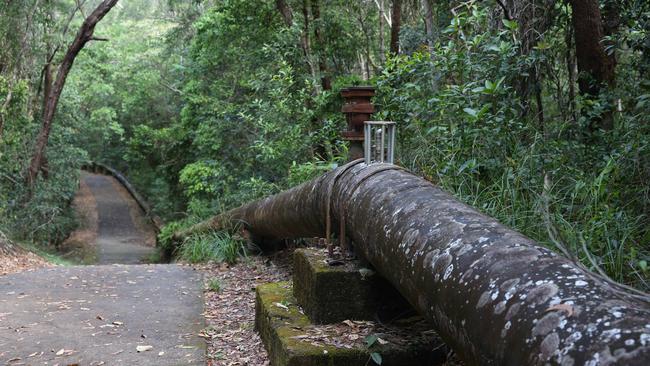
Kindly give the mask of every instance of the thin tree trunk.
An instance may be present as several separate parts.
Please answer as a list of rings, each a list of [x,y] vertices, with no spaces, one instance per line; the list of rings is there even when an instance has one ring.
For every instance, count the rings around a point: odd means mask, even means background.
[[[314,31],[315,39],[318,45],[318,56],[319,70],[321,81],[321,86],[323,90],[331,90],[331,77],[330,77],[326,61],[325,53],[326,49],[325,41],[323,35],[323,30],[322,21],[320,13],[320,0],[312,0],[312,15],[314,23]]]
[[[532,69],[533,73],[531,76],[534,81],[534,86],[535,96],[537,107],[537,116],[540,129],[542,130],[545,137],[547,132],[546,130],[545,121],[543,101],[543,97],[542,92],[543,84],[539,77],[539,73],[534,65]]]
[[[0,140],[2,139],[5,121],[5,115],[8,114],[8,110],[11,104],[12,99],[13,95],[13,83],[9,80],[7,95],[6,94],[5,100],[2,106],[0,106]]]
[[[379,20],[379,53],[380,61],[382,65],[385,63],[385,51],[386,53],[385,46],[385,20],[386,14],[385,16],[384,0],[378,0]]]
[[[311,47],[309,39],[309,14],[307,8],[307,0],[303,0],[302,7],[302,11],[304,19],[304,26],[300,38],[299,46],[302,50],[307,68],[313,78],[317,77],[316,69],[311,59]],[[285,0],[276,0],[276,7],[281,15],[286,26],[288,27],[292,27],[294,23],[293,16],[293,11]]]
[[[276,6],[282,17],[287,27],[291,27],[293,24],[293,13],[291,9],[285,0],[276,0]]]
[[[302,3],[303,27],[303,30],[301,34],[301,42],[305,58],[311,75],[314,80],[319,80],[318,71],[313,61],[311,43],[309,34],[310,26],[309,4],[309,0],[303,0]],[[319,94],[320,91],[319,88],[315,88],[314,94]]]
[[[415,309],[430,320],[438,332],[468,365],[577,365],[596,364],[642,366],[650,364],[650,344],[647,325],[650,321],[649,306],[636,295],[627,294],[611,283],[464,204],[431,183],[389,164],[364,165],[354,162],[292,189],[243,206],[211,219],[175,237],[181,238],[192,232],[242,225],[253,234],[253,238],[271,238],[276,239],[325,236],[330,219],[332,228],[345,227],[344,233],[354,242],[356,250],[409,301]]]
[[[431,55],[433,56],[434,33],[433,35],[434,22],[433,11],[429,0],[421,0],[423,10],[427,36],[427,41]]]
[[[566,63],[568,75],[568,107],[570,111],[572,118],[575,124],[577,122],[577,118],[576,114],[577,110],[576,101],[576,92],[575,88],[576,82],[576,64],[575,57],[573,52],[574,48],[573,35],[573,30],[571,27],[567,27],[565,38],[566,46]]]
[[[602,11],[603,27],[603,31],[605,36],[614,36],[618,33],[620,26],[621,22],[620,7],[617,2],[613,1],[606,1]],[[616,55],[613,51],[606,54],[610,59],[612,63],[614,68],[615,68],[617,64]],[[614,42],[608,41],[603,43],[606,47],[610,47],[614,46]]]
[[[401,27],[402,0],[393,0],[391,18],[391,24],[390,47],[390,52],[395,55],[399,53],[399,35]]]
[[[42,127],[37,137],[34,152],[27,173],[27,183],[29,187],[33,187],[35,183],[42,165],[45,151],[49,137],[55,112],[68,75],[73,65],[75,58],[87,43],[92,40],[95,28],[98,22],[102,20],[107,13],[114,7],[118,0],[103,0],[89,16],[85,19],[74,40],[70,45],[57,72],[56,79],[47,97],[44,110]]]
[[[43,74],[43,97],[42,114],[41,118],[45,118],[46,109],[48,100],[52,90],[52,82],[53,84],[52,75],[52,65],[50,60],[44,67]]]

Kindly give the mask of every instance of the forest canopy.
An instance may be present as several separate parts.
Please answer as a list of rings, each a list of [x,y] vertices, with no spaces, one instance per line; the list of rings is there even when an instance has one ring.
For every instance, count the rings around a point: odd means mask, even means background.
[[[80,167],[90,161],[102,162],[124,172],[153,205],[155,212],[169,222],[167,232],[262,196],[299,184],[346,161],[348,143],[340,136],[345,126],[340,89],[356,85],[375,86],[375,118],[398,122],[397,163],[430,180],[476,208],[552,248],[563,247],[592,269],[601,268],[614,279],[643,289],[649,289],[650,231],[650,3],[643,0],[488,0],[484,1],[388,0],[169,0],[165,1],[29,0],[0,2],[0,229],[14,238],[54,247],[76,226],[70,203],[77,189]],[[47,105],[61,85],[59,105]],[[69,56],[77,41],[81,47],[70,64]],[[71,69],[59,86],[59,75],[68,65]],[[52,114],[47,132],[48,111]]]

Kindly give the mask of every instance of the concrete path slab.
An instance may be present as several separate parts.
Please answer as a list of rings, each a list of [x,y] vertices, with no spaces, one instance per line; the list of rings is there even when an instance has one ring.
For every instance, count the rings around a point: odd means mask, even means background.
[[[112,265],[98,266],[58,267],[0,277],[0,365],[204,365],[205,343],[197,335],[204,326],[203,312],[202,283],[200,274],[188,267],[176,265]],[[151,350],[138,353],[137,346],[152,346]]]
[[[136,205],[133,199],[120,193],[117,188],[119,183],[112,177],[103,175],[84,173],[82,178],[94,196],[98,217],[97,240],[97,252],[98,264],[110,264],[114,263],[131,264],[137,264],[145,261],[148,256],[154,252],[154,248],[145,245],[145,233],[135,225],[131,212],[131,208]],[[136,214],[141,216],[145,214],[138,209]]]

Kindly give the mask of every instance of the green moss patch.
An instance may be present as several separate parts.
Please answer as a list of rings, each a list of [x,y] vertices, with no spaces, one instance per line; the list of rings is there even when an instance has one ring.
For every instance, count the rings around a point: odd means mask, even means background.
[[[256,327],[269,354],[272,366],[361,366],[374,364],[370,359],[370,352],[376,352],[382,355],[382,365],[394,366],[411,365],[409,366],[442,364],[446,351],[438,337],[429,329],[429,325],[420,319],[391,327],[380,326],[369,321],[349,321],[328,325],[313,325],[297,304],[292,294],[293,289],[290,281],[257,286],[256,311]],[[372,334],[380,338],[382,342],[375,342],[369,351],[364,339]]]
[[[294,295],[302,306],[304,311],[313,322],[319,324],[326,324],[339,322],[347,319],[356,320],[366,320],[375,319],[378,310],[396,309],[393,313],[403,313],[409,310],[409,305],[387,281],[355,260],[343,261],[340,265],[330,266],[327,262],[327,255],[324,250],[308,248],[296,250],[294,254],[294,270],[293,274],[294,288]]]

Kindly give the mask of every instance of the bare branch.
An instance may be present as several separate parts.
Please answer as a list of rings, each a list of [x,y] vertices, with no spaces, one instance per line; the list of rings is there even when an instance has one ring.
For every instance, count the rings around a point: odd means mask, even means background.
[[[391,27],[392,25],[391,18],[390,20],[390,15],[385,11],[384,10],[383,1],[385,0],[374,0],[374,1],[380,12],[380,14],[385,20],[388,26]],[[379,2],[381,1],[382,3]]]
[[[496,0],[497,2],[503,10],[504,12],[504,16],[507,20],[512,21],[513,19],[513,18],[509,10],[505,4],[502,0]]]

